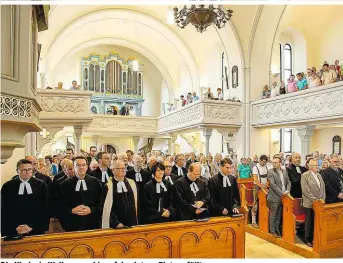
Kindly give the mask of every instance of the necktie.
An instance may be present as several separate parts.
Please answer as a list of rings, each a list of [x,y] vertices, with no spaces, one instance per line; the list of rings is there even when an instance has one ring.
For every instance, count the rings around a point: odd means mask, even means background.
[[[109,177],[107,170],[103,170],[105,171],[102,171],[102,182],[104,182],[108,181]]]
[[[138,172],[135,173],[136,182],[142,182],[142,177],[140,173]]]
[[[196,183],[194,182],[191,184],[190,185],[191,191],[193,192],[196,197],[196,193],[200,190],[199,189]]]
[[[128,191],[124,182],[123,181],[119,181],[117,184],[117,191],[118,193],[122,193],[123,191],[126,192]]]
[[[26,181],[22,181],[20,185],[18,194],[21,195],[25,194],[24,193],[24,189],[25,187],[28,194],[32,194],[32,189],[30,184]]]
[[[224,188],[228,186],[231,186],[230,180],[229,180],[228,176],[223,176],[223,186]]]
[[[85,181],[84,179],[80,180],[80,178],[77,182],[76,186],[75,191],[80,191],[81,185],[82,183],[82,187],[83,191],[86,191],[87,190],[87,186]]]
[[[174,184],[170,176],[165,176],[165,179],[169,181],[172,186]]]
[[[161,186],[166,193],[167,189],[163,183],[162,181],[161,183],[157,183],[156,186],[156,193],[160,193],[161,191],[160,192]]]
[[[184,175],[182,169],[183,168],[178,167],[178,175]]]

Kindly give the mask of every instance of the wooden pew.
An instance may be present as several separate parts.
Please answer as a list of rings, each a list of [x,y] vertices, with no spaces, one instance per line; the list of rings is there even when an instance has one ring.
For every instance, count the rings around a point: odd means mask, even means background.
[[[253,203],[253,193],[254,183],[253,178],[250,178],[246,179],[238,179],[237,181],[240,193],[241,200],[242,204],[242,206],[252,207]],[[244,200],[244,204],[243,202]]]
[[[305,222],[305,209],[302,207],[301,202],[301,198],[294,198],[289,194],[282,196],[283,212],[283,217],[282,236],[283,240],[284,240],[290,243],[295,244],[296,226]]]
[[[258,192],[258,198],[259,202],[258,211],[259,218],[258,221],[259,229],[264,232],[267,233],[269,233],[269,209],[267,205],[267,196],[268,192],[264,189],[260,189]]]
[[[249,213],[249,207],[252,207],[253,201],[253,192],[252,194],[253,189],[247,189],[245,185],[244,184],[240,185],[240,191],[241,205],[241,209],[244,210],[240,212],[246,214],[245,221],[247,225],[249,222],[249,217],[248,219]]]
[[[339,203],[331,204],[325,204],[322,200],[318,200],[313,203],[313,209],[315,213],[314,225],[315,224],[314,230],[313,251],[320,254],[320,257],[343,257],[343,202]]]
[[[244,217],[235,218],[225,217],[215,217],[206,222],[184,221],[133,227],[133,228],[117,230],[110,229],[63,233],[59,233],[28,237],[24,237],[22,240],[1,242],[1,257],[4,258],[245,258],[245,226]]]

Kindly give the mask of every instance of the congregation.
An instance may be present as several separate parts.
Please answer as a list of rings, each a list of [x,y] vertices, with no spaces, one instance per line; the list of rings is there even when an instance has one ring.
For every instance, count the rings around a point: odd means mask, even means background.
[[[207,220],[212,216],[240,216],[241,199],[238,184],[241,179],[254,178],[254,203],[250,213],[252,226],[258,228],[258,221],[256,217],[258,209],[258,189],[268,190],[268,200],[270,232],[274,237],[280,237],[282,230],[282,212],[281,196],[288,194],[295,198],[302,198],[302,204],[306,211],[305,230],[306,245],[312,246],[313,239],[314,215],[311,204],[316,200],[321,199],[327,203],[343,202],[343,156],[322,154],[316,152],[307,156],[306,166],[301,166],[301,154],[295,153],[286,156],[281,152],[270,158],[266,155],[255,155],[251,158],[241,158],[239,164],[236,155],[221,156],[222,154],[209,155],[190,153],[169,155],[156,150],[146,157],[135,154],[130,150],[116,155],[98,151],[96,146],[91,146],[88,153],[82,151],[82,155],[76,157],[72,148],[68,148],[65,153],[38,159],[34,156],[29,156],[17,162],[17,174],[1,188],[2,215],[1,226],[3,236],[22,236],[48,233],[52,220],[58,220],[60,231],[78,231],[105,228],[128,228],[137,225],[187,220]]]

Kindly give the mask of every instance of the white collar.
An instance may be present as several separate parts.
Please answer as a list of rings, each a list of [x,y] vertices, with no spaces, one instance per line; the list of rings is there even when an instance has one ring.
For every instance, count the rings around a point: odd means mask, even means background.
[[[25,180],[21,179],[19,175],[18,176],[18,177],[21,182],[19,187],[19,191],[18,193],[19,195],[23,195],[24,193],[24,189],[25,187],[28,194],[32,194],[33,193],[32,188],[29,182],[28,183],[29,179],[27,180]]]
[[[125,181],[118,181],[117,184],[117,192],[119,193],[128,192],[128,191],[124,182]]]
[[[160,193],[161,191],[161,186],[163,189],[165,193],[167,191],[167,189],[164,184],[163,181],[159,182],[155,181],[157,182],[156,185],[156,193]]]

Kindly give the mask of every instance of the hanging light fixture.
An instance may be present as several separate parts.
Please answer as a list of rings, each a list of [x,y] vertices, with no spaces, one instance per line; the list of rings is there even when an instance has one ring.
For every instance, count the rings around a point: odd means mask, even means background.
[[[189,7],[185,6],[179,10],[176,6],[174,9],[174,19],[176,24],[182,29],[190,23],[196,27],[197,31],[201,33],[206,30],[206,28],[212,24],[212,23],[216,25],[219,29],[225,26],[225,25],[231,18],[233,11],[229,9],[227,10],[221,5],[216,6],[212,5],[205,7],[205,5],[192,5]]]

